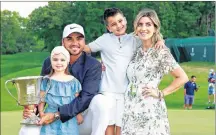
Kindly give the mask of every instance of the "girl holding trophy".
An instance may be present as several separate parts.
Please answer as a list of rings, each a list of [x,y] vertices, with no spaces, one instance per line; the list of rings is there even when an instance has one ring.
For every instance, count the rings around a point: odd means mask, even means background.
[[[62,105],[70,103],[78,94],[81,90],[81,85],[79,81],[69,73],[68,69],[68,65],[70,60],[70,55],[68,51],[62,46],[56,46],[52,51],[50,56],[52,69],[50,74],[49,75],[44,77],[41,83],[40,99],[41,99],[38,107],[40,118],[47,119],[45,113],[52,112],[54,113],[58,111],[57,108]],[[25,130],[21,128],[19,135],[52,135],[50,134],[57,135],[79,135],[78,123],[80,125],[83,121],[82,115],[78,114],[76,118],[72,118],[66,122],[62,123],[58,118],[53,122],[50,124],[46,125],[42,125],[40,129],[40,132],[35,132],[36,130],[35,129],[31,129],[32,127],[25,126]],[[47,107],[46,107],[44,112],[45,102]]]
[[[57,46],[52,50],[50,59],[51,59],[52,70],[49,76],[44,76],[46,77],[42,80],[41,87],[41,91],[40,93],[41,101],[38,108],[40,117],[42,118],[46,112],[52,112],[54,113],[58,111],[57,108],[62,105],[70,103],[73,99],[77,96],[81,89],[81,85],[79,81],[69,73],[68,69],[68,65],[70,60],[70,55],[68,51],[62,46]],[[63,123],[58,119],[56,119],[53,123],[46,125],[42,125],[40,135],[56,134],[67,135],[79,135],[78,124],[82,123],[83,119],[81,114],[77,114],[77,119],[73,118],[64,123]],[[47,107],[44,113],[44,107],[46,101]]]

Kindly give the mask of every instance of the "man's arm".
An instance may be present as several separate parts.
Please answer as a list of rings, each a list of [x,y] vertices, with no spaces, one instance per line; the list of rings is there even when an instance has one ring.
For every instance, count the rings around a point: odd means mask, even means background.
[[[199,88],[199,85],[198,87],[196,83],[195,86],[195,91],[197,92]]]
[[[184,97],[186,95],[187,83],[185,83],[184,88]]]
[[[186,89],[184,89],[184,97],[186,94]]]
[[[40,75],[43,76],[48,75],[50,73],[51,69],[51,64],[50,57],[49,57],[45,59],[43,63]]]
[[[82,90],[79,95],[79,96],[74,99],[70,104],[62,105],[64,106],[59,107],[60,119],[63,123],[64,122],[68,120],[87,109],[93,97],[98,93],[99,89],[99,85],[101,78],[101,65],[102,64],[98,63],[88,70],[84,78],[84,80],[82,84]]]

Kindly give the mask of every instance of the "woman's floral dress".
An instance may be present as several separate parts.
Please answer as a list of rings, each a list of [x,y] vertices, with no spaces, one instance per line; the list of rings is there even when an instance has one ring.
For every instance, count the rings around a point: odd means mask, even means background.
[[[160,100],[157,98],[149,97],[145,98],[143,97],[141,88],[145,86],[151,87],[158,91],[158,87],[161,80],[164,75],[175,69],[179,67],[178,63],[174,59],[168,48],[160,49],[162,50],[157,50],[153,48],[148,49],[148,51],[144,52],[141,47],[140,47],[130,63],[127,70],[127,75],[129,79],[130,83],[129,82],[128,88],[125,95],[125,108],[123,118],[122,135],[170,135],[170,130],[168,118],[166,105],[164,99]]]

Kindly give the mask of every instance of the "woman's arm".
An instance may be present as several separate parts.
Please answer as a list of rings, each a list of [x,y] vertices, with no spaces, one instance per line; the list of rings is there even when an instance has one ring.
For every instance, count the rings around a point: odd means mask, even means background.
[[[165,96],[166,96],[176,91],[188,81],[188,78],[186,74],[182,68],[180,67],[177,68],[172,71],[171,70],[171,74],[174,78],[173,82],[167,87],[164,89],[162,91],[164,95]]]

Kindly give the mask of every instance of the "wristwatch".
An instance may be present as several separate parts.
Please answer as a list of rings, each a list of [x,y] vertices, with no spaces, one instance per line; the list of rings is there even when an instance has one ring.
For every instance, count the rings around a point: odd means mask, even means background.
[[[54,112],[54,118],[55,120],[59,120],[60,119],[60,115],[56,112],[55,114]]]

